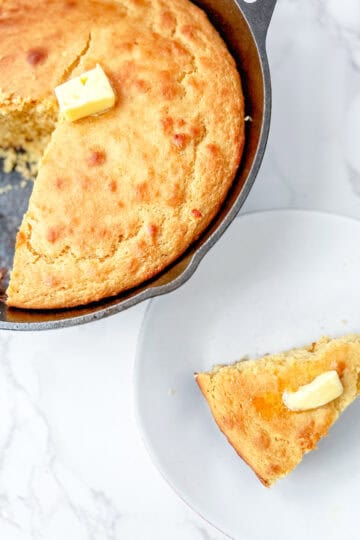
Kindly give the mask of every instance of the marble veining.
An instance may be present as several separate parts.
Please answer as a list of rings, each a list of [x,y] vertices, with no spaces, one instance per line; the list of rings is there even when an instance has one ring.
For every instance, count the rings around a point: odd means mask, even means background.
[[[184,540],[225,540],[224,536],[195,514],[180,501],[156,471],[144,448],[136,427],[132,388],[132,371],[137,337],[145,306],[141,305],[117,316],[82,327],[43,333],[0,333],[0,538],[6,540]],[[360,4],[358,0],[279,0],[268,35],[268,51],[273,83],[273,104],[272,125],[267,151],[261,171],[243,211],[287,207],[317,209],[360,218]]]

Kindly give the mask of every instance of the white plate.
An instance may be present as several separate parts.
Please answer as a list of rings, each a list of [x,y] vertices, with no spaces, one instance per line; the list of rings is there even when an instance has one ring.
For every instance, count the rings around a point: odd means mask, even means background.
[[[147,447],[157,467],[180,496],[195,510],[230,537],[250,540],[359,539],[360,475],[360,400],[347,410],[317,451],[309,454],[290,476],[269,489],[263,487],[250,469],[235,453],[213,421],[206,403],[193,379],[193,372],[209,369],[213,364],[231,362],[246,356],[252,357],[307,344],[325,334],[336,336],[360,330],[360,221],[326,214],[286,210],[244,215],[234,222],[226,234],[208,255],[193,278],[178,290],[152,302],[146,314],[139,342],[135,376],[137,409],[140,428]]]

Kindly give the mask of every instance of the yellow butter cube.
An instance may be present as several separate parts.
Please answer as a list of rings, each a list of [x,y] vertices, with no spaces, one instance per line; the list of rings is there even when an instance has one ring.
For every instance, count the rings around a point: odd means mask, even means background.
[[[69,121],[74,121],[87,116],[102,112],[114,106],[115,102],[115,95],[112,87],[106,75],[101,66],[97,64],[95,68],[56,87],[55,92],[60,107],[60,111],[64,118]]]

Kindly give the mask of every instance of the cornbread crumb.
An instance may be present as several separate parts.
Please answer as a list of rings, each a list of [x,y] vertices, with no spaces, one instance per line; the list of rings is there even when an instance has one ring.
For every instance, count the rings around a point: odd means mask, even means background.
[[[0,158],[2,158],[2,163],[3,171],[6,173],[16,170],[26,179],[35,179],[38,172],[39,163],[53,131],[57,120],[58,110],[55,100],[50,99],[45,102],[34,105],[33,103],[19,102],[16,105],[12,104],[7,107],[3,104],[0,108]]]
[[[7,184],[4,186],[0,187],[0,195],[4,194],[12,190],[13,188],[12,184]]]
[[[343,412],[360,393],[360,335],[350,335],[342,338],[332,339],[325,337],[305,348],[292,350],[286,353],[266,356],[258,360],[247,360],[231,365],[218,367],[209,372],[196,374],[196,380],[210,407],[213,416],[219,427],[236,451],[251,467],[265,486],[269,486],[292,471],[300,462],[305,454],[316,448],[320,439],[328,434],[330,428]],[[343,386],[343,392],[337,399],[315,409],[298,412],[290,411],[284,404],[282,398],[284,391],[294,391],[314,380],[318,376],[333,369],[337,372]]]
[[[35,180],[36,176],[38,172],[38,166],[39,160],[34,158],[33,153],[22,149],[17,151],[13,148],[0,148],[0,157],[1,161],[2,169],[4,173],[9,173],[13,171],[17,171],[25,180]]]

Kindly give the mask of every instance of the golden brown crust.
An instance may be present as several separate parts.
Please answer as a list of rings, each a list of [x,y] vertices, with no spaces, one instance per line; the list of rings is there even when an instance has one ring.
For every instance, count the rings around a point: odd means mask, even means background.
[[[148,279],[174,261],[204,230],[218,211],[233,180],[242,152],[244,136],[243,101],[239,76],[234,62],[221,39],[202,11],[186,0],[124,0],[117,2],[79,2],[76,6],[64,8],[65,1],[55,0],[49,2],[41,0],[39,8],[52,11],[67,9],[67,28],[77,24],[76,43],[69,43],[67,30],[63,36],[63,24],[57,26],[45,55],[43,40],[30,37],[35,28],[22,23],[25,44],[15,57],[21,68],[36,75],[29,86],[32,99],[49,99],[53,88],[59,81],[92,68],[98,61],[108,75],[117,93],[116,107],[103,115],[86,118],[72,124],[58,122],[42,162],[28,210],[19,233],[11,282],[7,292],[9,305],[28,308],[57,308],[75,306],[116,294]],[[26,99],[17,67],[17,99]],[[15,5],[21,13],[26,2],[6,0],[8,10]],[[62,48],[69,53],[67,63],[55,64]],[[48,62],[57,67],[51,77],[42,76]],[[0,76],[0,87],[9,94],[10,89]],[[23,54],[32,46],[31,62]],[[0,39],[0,57],[7,40]],[[81,24],[77,12],[81,7]],[[91,22],[96,11],[96,24]]]
[[[345,338],[331,340],[326,337],[304,349],[298,349],[282,354],[266,356],[258,360],[243,361],[231,366],[217,368],[208,373],[200,373],[196,375],[196,380],[209,405],[216,422],[236,451],[252,468],[265,486],[269,486],[293,470],[303,458],[304,454],[316,448],[318,441],[325,436],[342,411],[353,401],[360,392],[360,336],[353,335]],[[320,373],[336,369],[344,387],[344,393],[337,399],[322,407],[302,412],[292,412],[285,407],[282,401],[283,390],[296,390],[299,386],[309,383]]]
[[[0,111],[8,109],[21,107],[23,103],[33,103],[47,99],[54,100],[53,89],[61,80],[65,80],[71,72],[74,61],[85,51],[89,37],[89,17],[95,18],[99,11],[99,7],[93,2],[78,2],[76,8],[71,6],[71,2],[67,1],[47,0],[39,0],[35,3],[31,0],[1,0],[0,5]],[[110,20],[110,15],[104,14]]]

